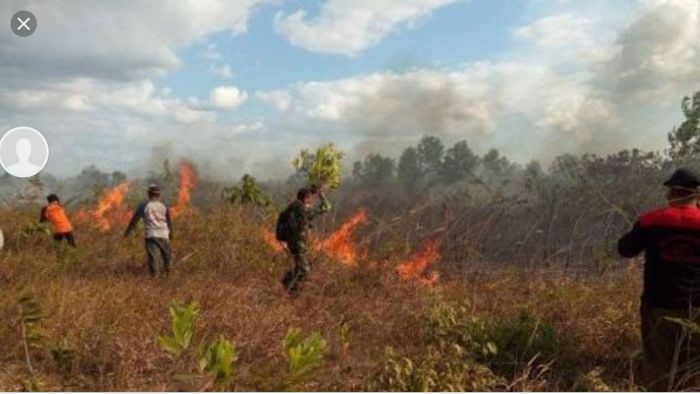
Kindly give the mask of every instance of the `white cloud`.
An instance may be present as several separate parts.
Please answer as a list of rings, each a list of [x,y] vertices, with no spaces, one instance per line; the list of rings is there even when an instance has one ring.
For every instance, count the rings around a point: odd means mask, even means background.
[[[210,65],[209,70],[212,73],[224,79],[231,79],[233,76],[233,72],[230,66],[228,65],[216,66],[218,65]]]
[[[236,124],[231,128],[232,134],[236,135],[255,132],[262,130],[264,128],[264,124],[260,121],[254,121],[256,122],[248,123]]]
[[[582,42],[587,43],[589,36],[584,30],[592,23],[584,17],[570,14],[560,14],[547,16],[540,19],[529,25],[518,28],[515,33],[517,36],[531,40],[542,46],[562,46],[575,45]]]
[[[366,49],[375,46],[384,38],[404,26],[410,27],[439,8],[459,0],[328,0],[322,5],[318,16],[311,19],[306,10],[298,10],[288,15],[278,13],[275,17],[275,27],[278,32],[284,34],[293,45],[317,52],[354,56]]]
[[[28,88],[16,90],[0,89],[0,107],[7,109],[12,109],[36,112],[41,111],[51,112],[55,108],[70,111],[93,112],[108,111],[112,112],[121,111],[137,115],[174,119],[185,122],[212,120],[214,114],[194,100],[185,101],[157,92],[153,83],[149,80],[127,83],[102,82],[90,79],[82,79],[68,82],[58,83],[42,88]]]
[[[232,109],[237,107],[244,103],[247,100],[248,96],[246,92],[240,90],[234,86],[221,86],[214,89],[210,92],[210,102],[215,108],[224,109]]]
[[[265,0],[220,0],[176,1],[165,7],[160,2],[119,0],[70,2],[60,1],[12,0],[0,6],[0,19],[9,21],[14,9],[31,9],[40,21],[38,31],[29,40],[18,40],[13,35],[0,34],[0,80],[19,85],[41,78],[92,78],[114,80],[125,80],[142,79],[160,72],[171,70],[181,64],[176,52],[183,46],[193,43],[212,33],[224,31],[239,34],[246,31],[248,20],[254,8]]]
[[[355,137],[374,150],[391,150],[398,138],[413,138],[426,133],[438,134],[448,138],[466,138],[472,143],[485,147],[495,145],[520,161],[534,157],[546,158],[566,152],[578,153],[589,152],[605,153],[625,148],[659,149],[666,145],[665,134],[680,117],[678,105],[682,96],[700,88],[700,3],[696,0],[645,0],[631,15],[625,8],[598,1],[580,2],[541,3],[548,11],[513,32],[519,47],[511,52],[508,61],[477,62],[447,69],[424,69],[401,73],[384,72],[367,74],[331,81],[310,81],[258,94],[259,98],[277,108],[285,117],[314,125],[319,132],[328,129]]]

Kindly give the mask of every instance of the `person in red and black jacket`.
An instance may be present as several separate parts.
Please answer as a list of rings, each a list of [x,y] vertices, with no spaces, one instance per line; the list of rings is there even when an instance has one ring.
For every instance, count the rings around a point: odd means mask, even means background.
[[[698,206],[700,191],[700,177],[689,169],[678,169],[664,184],[668,189],[666,196],[668,203],[667,207],[644,213],[637,221],[632,229],[618,241],[619,255],[630,258],[645,252],[644,281],[640,312],[641,316],[641,333],[644,351],[643,378],[648,388],[657,391],[666,391],[680,388],[693,371],[700,372],[700,342],[696,339],[692,339],[681,325],[667,318],[700,320],[700,210]]]

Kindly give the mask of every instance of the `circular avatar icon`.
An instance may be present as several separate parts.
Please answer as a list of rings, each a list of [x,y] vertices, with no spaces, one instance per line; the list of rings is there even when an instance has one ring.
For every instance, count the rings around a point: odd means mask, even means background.
[[[17,127],[6,132],[0,140],[0,166],[8,173],[13,176],[20,178],[29,178],[41,172],[47,163],[49,156],[49,149],[47,141],[39,131],[29,127]]]

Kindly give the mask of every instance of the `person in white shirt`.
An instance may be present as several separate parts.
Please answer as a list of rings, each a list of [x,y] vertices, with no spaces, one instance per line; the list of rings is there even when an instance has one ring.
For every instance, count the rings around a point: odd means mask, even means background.
[[[145,244],[148,262],[148,266],[151,276],[156,277],[160,275],[166,276],[170,273],[172,253],[170,242],[172,239],[172,230],[170,212],[168,208],[160,201],[161,193],[159,186],[152,183],[148,188],[148,201],[140,204],[134,213],[124,235],[127,238],[140,220],[144,220],[145,240]],[[156,265],[157,256],[160,255],[162,262],[162,269]]]

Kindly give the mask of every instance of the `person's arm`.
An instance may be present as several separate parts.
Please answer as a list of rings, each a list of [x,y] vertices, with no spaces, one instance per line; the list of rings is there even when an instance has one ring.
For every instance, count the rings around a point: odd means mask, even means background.
[[[172,222],[171,218],[170,209],[166,207],[166,220],[169,232],[169,239],[172,240],[173,238],[173,233]]]
[[[45,206],[41,208],[39,223],[44,223],[48,221],[46,214],[47,207]]]
[[[635,223],[634,227],[619,240],[617,246],[618,252],[622,257],[631,258],[640,254],[645,248],[645,230],[641,227],[639,223]]]
[[[325,196],[322,192],[319,192],[320,204],[309,212],[309,220],[313,220],[316,217],[331,210],[332,206],[329,200]]]
[[[127,228],[124,234],[125,237],[128,237],[131,233],[137,224],[144,216],[145,204],[142,204],[138,206],[138,207],[134,212]]]

